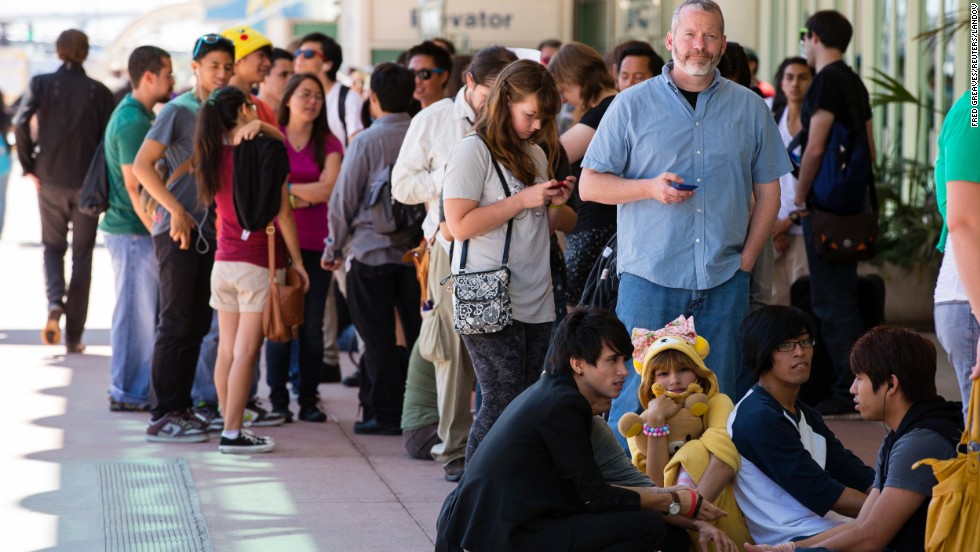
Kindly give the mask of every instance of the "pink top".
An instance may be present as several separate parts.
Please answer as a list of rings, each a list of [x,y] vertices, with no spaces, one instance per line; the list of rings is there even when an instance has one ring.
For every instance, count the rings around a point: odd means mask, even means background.
[[[229,262],[244,262],[268,268],[268,239],[264,230],[252,232],[243,240],[243,230],[237,220],[233,198],[233,146],[224,146],[223,151],[222,181],[215,198],[217,215],[221,230],[218,236],[215,260]],[[276,251],[276,268],[285,268],[285,246],[281,236],[277,230],[275,247]]]
[[[299,237],[300,249],[321,252],[324,248],[324,241],[329,233],[327,216],[329,211],[326,201],[309,207],[293,210]],[[290,182],[294,184],[303,184],[319,181],[322,170],[318,167],[314,154],[312,140],[309,140],[304,148],[298,152],[291,146],[287,135],[286,142],[290,166]],[[327,156],[333,153],[342,154],[343,150],[341,143],[333,135],[328,133],[325,146]],[[285,128],[281,127],[282,133],[286,135]]]

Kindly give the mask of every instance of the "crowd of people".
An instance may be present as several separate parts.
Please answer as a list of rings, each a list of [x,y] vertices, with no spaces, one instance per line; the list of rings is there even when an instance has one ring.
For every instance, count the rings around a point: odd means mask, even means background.
[[[77,29],[58,37],[59,71],[33,78],[12,122],[20,166],[38,188],[49,317],[41,339],[82,354],[93,247],[100,229],[115,271],[109,410],[150,412],[144,438],[154,442],[208,442],[217,431],[221,453],[252,454],[274,451],[275,439],[251,430],[296,421],[326,422],[317,385],[340,381],[338,340],[349,319],[360,360],[354,377],[363,417],[352,426],[356,434],[401,436],[409,456],[436,461],[458,486],[447,498],[438,520],[437,550],[840,550],[924,550],[926,512],[935,476],[912,462],[955,456],[978,356],[976,308],[980,308],[980,229],[970,208],[980,205],[977,168],[968,161],[980,138],[968,123],[966,94],[948,114],[940,139],[936,173],[945,255],[936,292],[936,329],[962,387],[962,406],[936,395],[936,349],[916,332],[884,325],[865,331],[858,306],[857,260],[828,259],[819,248],[814,214],[835,211],[817,198],[831,141],[844,132],[872,162],[875,154],[868,91],[842,57],[852,38],[852,25],[838,11],[816,11],[800,33],[803,56],[781,61],[772,86],[755,78],[755,54],[726,38],[724,15],[712,0],[685,0],[674,12],[666,39],[667,63],[644,41],[627,41],[604,56],[586,44],[545,40],[538,59],[520,59],[511,49],[494,45],[462,57],[446,39],[426,41],[375,67],[357,89],[341,83],[342,49],[332,38],[314,31],[279,49],[259,31],[245,25],[198,37],[192,48],[193,87],[175,95],[172,56],[156,46],[139,46],[128,57],[131,90],[116,104],[109,89],[84,73],[88,38]],[[262,323],[272,280],[282,280],[289,266],[305,293],[303,325],[292,342],[266,341]],[[835,437],[823,417],[854,411],[889,428],[875,467],[867,466]],[[102,220],[80,210],[80,177],[103,156],[110,193]],[[819,341],[827,349],[834,377],[825,399],[811,406],[799,400]],[[600,262],[615,253],[615,303],[582,305]],[[377,198],[398,208],[422,204],[425,218],[406,232],[379,227]],[[810,314],[790,305],[790,288],[808,274]],[[259,359],[263,346],[270,410],[258,400]],[[9,170],[10,145],[0,143],[0,199]],[[71,229],[72,280],[64,278]],[[858,190],[873,197],[872,179]]]

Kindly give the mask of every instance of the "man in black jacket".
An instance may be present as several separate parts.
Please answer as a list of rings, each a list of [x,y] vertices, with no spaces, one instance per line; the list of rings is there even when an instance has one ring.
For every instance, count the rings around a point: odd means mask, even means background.
[[[470,461],[456,490],[446,498],[437,526],[436,551],[545,550],[689,550],[689,535],[678,529],[667,530],[659,512],[712,521],[725,514],[689,488],[622,487],[606,483],[595,461],[591,442],[592,404],[620,394],[626,374],[625,360],[633,351],[627,330],[611,312],[593,307],[577,308],[562,321],[556,331],[542,377],[507,406]]]
[[[81,183],[114,108],[113,96],[106,86],[87,76],[81,65],[87,57],[89,48],[88,38],[82,31],[71,29],[61,33],[56,42],[57,55],[64,63],[56,72],[33,77],[14,121],[18,155],[24,173],[33,180],[38,192],[41,219],[48,312],[48,321],[42,333],[42,342],[51,345],[60,342],[60,318],[66,314],[65,342],[68,353],[81,353],[84,349],[81,339],[87,315],[91,277],[91,263],[98,219],[79,212],[78,205]],[[66,289],[64,259],[68,244],[69,225],[72,231],[72,278]],[[37,115],[37,143],[31,138],[31,119]]]

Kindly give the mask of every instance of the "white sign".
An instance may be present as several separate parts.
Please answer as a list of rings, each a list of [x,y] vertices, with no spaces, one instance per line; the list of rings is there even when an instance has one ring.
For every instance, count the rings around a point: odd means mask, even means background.
[[[497,0],[493,2],[482,0],[445,0],[444,34],[465,42],[476,48],[492,44],[500,44],[508,46],[536,46],[542,40],[548,38],[562,38],[566,20],[571,23],[572,0]],[[371,42],[377,47],[388,45],[399,48],[417,42],[419,37],[419,17],[417,0],[372,0],[372,33]]]

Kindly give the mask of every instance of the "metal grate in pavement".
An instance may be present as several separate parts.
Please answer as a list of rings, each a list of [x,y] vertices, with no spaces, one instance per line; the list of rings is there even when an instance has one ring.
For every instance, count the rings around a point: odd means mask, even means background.
[[[99,469],[106,551],[147,552],[211,552],[212,548],[195,487],[186,461],[182,459],[151,459],[143,460],[100,463]]]

